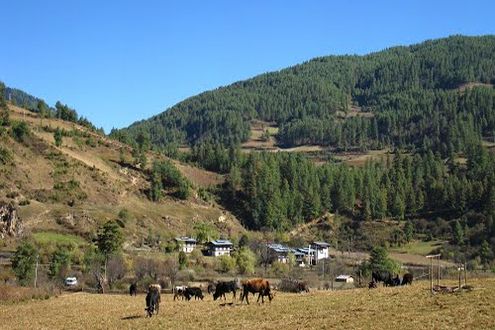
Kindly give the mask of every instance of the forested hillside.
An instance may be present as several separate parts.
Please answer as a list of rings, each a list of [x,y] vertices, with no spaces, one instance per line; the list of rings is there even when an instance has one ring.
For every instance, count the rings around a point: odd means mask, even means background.
[[[388,241],[397,244],[410,240],[412,236],[450,241],[450,257],[477,257],[479,262],[486,264],[495,257],[495,156],[481,144],[493,141],[495,134],[495,36],[473,37],[454,36],[407,47],[397,47],[364,56],[332,56],[319,58],[278,72],[268,73],[193,97],[150,119],[133,124],[127,129],[112,132],[112,137],[141,146],[142,141],[150,141],[153,148],[184,158],[206,168],[228,174],[226,184],[216,192],[226,207],[236,213],[247,228],[285,231],[330,212],[343,215],[353,223],[341,227],[342,235],[352,237],[357,241],[369,233],[361,231],[361,224],[369,220],[408,220]],[[239,146],[250,136],[250,124],[255,119],[279,127],[275,138],[279,146],[324,145],[335,153],[348,150],[363,151],[371,149],[396,150],[380,161],[369,161],[362,167],[351,167],[330,161],[318,166],[303,155],[287,153],[261,153],[241,154]],[[185,155],[175,151],[180,144],[192,147]]]
[[[167,111],[148,120],[138,122],[123,130],[112,133],[121,140],[134,139],[142,132],[149,134],[152,145],[169,150],[171,146],[186,144],[202,149],[206,145],[213,149],[233,147],[249,138],[249,121],[255,119],[277,123],[280,129],[277,138],[279,145],[287,147],[308,144],[328,145],[340,150],[357,149],[376,149],[388,146],[438,151],[443,155],[464,149],[465,144],[485,136],[492,136],[495,129],[494,101],[495,63],[495,36],[473,37],[454,36],[407,47],[397,47],[364,56],[331,56],[318,58],[278,72],[268,73],[190,98],[177,104]]]

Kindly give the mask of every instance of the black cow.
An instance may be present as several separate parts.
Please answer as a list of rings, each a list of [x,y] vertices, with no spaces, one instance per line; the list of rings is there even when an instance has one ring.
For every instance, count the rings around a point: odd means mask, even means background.
[[[224,301],[226,298],[225,294],[231,292],[233,293],[233,299],[237,298],[236,297],[236,291],[238,288],[236,281],[221,281],[217,283],[213,296],[214,300],[216,300],[223,295]]]
[[[137,294],[137,283],[132,283],[129,288],[129,292],[130,296],[136,296]]]
[[[187,287],[185,290],[184,294],[185,298],[189,301],[193,296],[195,299],[195,300],[199,299],[203,300],[204,297],[202,292],[201,288],[197,287]]]
[[[397,274],[395,278],[390,277],[384,281],[385,286],[393,286],[391,287],[399,286],[401,283],[401,281],[398,275]]]
[[[147,311],[147,315],[151,318],[154,312],[158,315],[159,310],[160,298],[160,291],[155,287],[150,286],[147,293],[145,300],[146,300],[146,306],[145,310]]]
[[[387,285],[392,283],[392,275],[390,272],[386,271],[373,271],[372,274],[372,281],[376,282],[376,283],[380,282],[384,282],[384,285],[388,286]]]
[[[407,285],[405,284],[411,285],[413,281],[413,275],[411,273],[408,273],[404,274],[401,284],[402,285]]]

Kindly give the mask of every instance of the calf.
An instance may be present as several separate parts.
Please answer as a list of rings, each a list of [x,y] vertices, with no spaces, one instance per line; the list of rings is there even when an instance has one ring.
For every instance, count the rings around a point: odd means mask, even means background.
[[[235,281],[230,281],[224,282],[226,281],[219,281],[216,286],[215,291],[213,294],[213,299],[216,300],[223,295],[224,301],[226,298],[225,294],[231,292],[233,293],[233,299],[237,298],[236,297],[236,291],[238,288],[237,282]]]
[[[146,307],[145,309],[147,313],[148,317],[152,317],[153,313],[156,313],[158,316],[160,300],[160,292],[161,288],[160,285],[150,285],[145,299],[146,303]]]
[[[204,297],[202,292],[201,288],[197,287],[187,287],[185,290],[184,294],[185,298],[189,301],[194,295],[195,300],[199,299],[203,300]]]
[[[130,296],[136,296],[137,294],[137,283],[132,283],[129,288],[129,292]]]
[[[248,295],[250,293],[254,293],[252,294],[259,293],[257,301],[258,303],[260,298],[262,299],[262,303],[264,303],[264,296],[268,296],[270,303],[273,298],[273,294],[270,291],[270,285],[268,281],[264,279],[259,278],[253,279],[242,281],[243,292],[241,298],[241,303],[245,299],[247,304],[249,304]]]

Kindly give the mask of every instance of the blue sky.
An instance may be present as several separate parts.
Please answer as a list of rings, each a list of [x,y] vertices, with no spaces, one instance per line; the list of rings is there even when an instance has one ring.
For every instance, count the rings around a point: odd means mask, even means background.
[[[319,56],[335,54],[363,54],[396,45],[416,43],[424,40],[458,34],[472,35],[495,34],[495,1],[305,1],[301,0],[199,1],[110,1],[0,0],[0,26],[2,33],[0,48],[0,79],[9,86],[19,88],[44,99],[52,106],[59,99],[90,119],[98,127],[103,126],[107,132],[113,127],[124,127],[137,120],[144,119],[160,112],[189,96],[265,72],[276,70]]]

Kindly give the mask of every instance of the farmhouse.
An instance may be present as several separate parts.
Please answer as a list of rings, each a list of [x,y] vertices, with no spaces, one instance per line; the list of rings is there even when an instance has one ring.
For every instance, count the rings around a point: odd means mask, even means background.
[[[216,257],[224,255],[230,255],[233,245],[230,241],[226,240],[213,240],[215,241],[210,241],[208,244],[208,254]]]
[[[196,239],[184,236],[180,237],[176,237],[175,240],[178,243],[179,247],[179,251],[182,251],[186,253],[191,253],[196,247],[197,242]]]
[[[316,241],[311,244],[311,249],[314,250],[314,258],[316,264],[320,260],[329,258],[329,248],[330,244],[320,241]]]
[[[339,282],[352,283],[354,282],[354,278],[350,275],[340,275],[335,278],[335,282]]]

